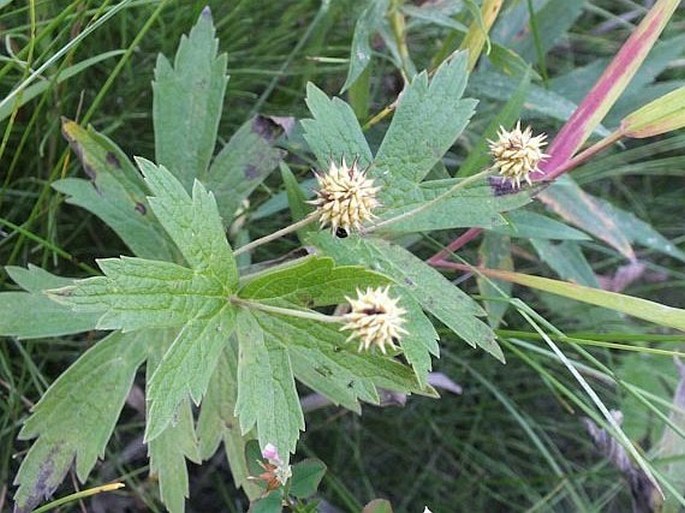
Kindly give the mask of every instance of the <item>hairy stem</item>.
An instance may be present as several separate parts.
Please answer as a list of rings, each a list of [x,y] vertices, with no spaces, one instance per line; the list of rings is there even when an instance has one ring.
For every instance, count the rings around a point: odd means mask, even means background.
[[[233,255],[237,256],[241,254],[252,250],[262,245],[275,240],[295,231],[296,231],[314,221],[318,218],[319,214],[316,211],[301,220],[294,223],[268,235],[264,236],[234,250]]]

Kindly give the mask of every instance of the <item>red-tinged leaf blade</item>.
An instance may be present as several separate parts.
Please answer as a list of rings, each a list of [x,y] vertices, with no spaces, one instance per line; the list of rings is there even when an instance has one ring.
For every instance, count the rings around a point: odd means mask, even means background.
[[[572,224],[590,233],[599,239],[605,242],[631,261],[636,258],[629,239],[610,215],[606,211],[601,202],[592,196],[586,193],[573,181],[568,177],[564,177],[555,184],[538,195],[539,199],[551,210]]]
[[[542,170],[549,174],[569,160],[587,139],[625,89],[641,65],[680,2],[679,0],[658,0],[628,39],[572,116],[559,132],[548,149],[549,159],[540,165]]]

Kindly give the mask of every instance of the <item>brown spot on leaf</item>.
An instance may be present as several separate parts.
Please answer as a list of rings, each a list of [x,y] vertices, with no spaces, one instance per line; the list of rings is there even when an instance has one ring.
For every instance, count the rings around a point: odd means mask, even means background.
[[[106,160],[108,164],[119,169],[121,168],[121,164],[119,160],[116,155],[112,152],[108,151],[106,156]]]
[[[247,180],[254,180],[260,177],[260,170],[256,166],[252,164],[248,164],[245,168],[244,175]]]
[[[140,202],[136,202],[135,206],[135,210],[139,212],[140,214],[145,215],[147,212],[146,206],[142,203]]]
[[[252,122],[252,131],[260,136],[269,143],[271,143],[283,134],[283,129],[278,124],[268,117],[257,115]]]

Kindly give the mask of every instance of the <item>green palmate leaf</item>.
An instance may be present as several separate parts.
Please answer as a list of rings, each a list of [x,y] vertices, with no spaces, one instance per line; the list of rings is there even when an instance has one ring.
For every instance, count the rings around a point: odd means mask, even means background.
[[[93,213],[109,225],[134,253],[139,257],[173,260],[175,253],[173,245],[150,209],[146,196],[148,192],[141,176],[122,150],[110,140],[90,127],[86,130],[73,121],[62,119],[62,131],[81,163],[90,180],[71,178],[56,181],[52,186],[58,191],[68,196],[68,202],[79,206]]]
[[[390,125],[376,156],[375,165],[390,175],[379,174],[379,178],[390,184],[396,177],[402,177],[418,183],[423,179],[455,141],[468,123],[473,114],[477,101],[469,99],[460,100],[467,82],[467,55],[460,52],[441,65],[430,82],[425,71],[416,76],[403,92]]]
[[[494,328],[498,327],[510,305],[509,299],[511,294],[512,287],[510,283],[498,280],[494,280],[478,276],[477,281],[480,293],[486,299],[485,307],[490,325]],[[513,270],[513,260],[511,252],[511,242],[509,237],[486,231],[479,249],[479,263],[490,268]]]
[[[390,277],[407,293],[427,311],[439,319],[449,328],[471,345],[481,347],[503,362],[504,357],[495,340],[495,336],[491,329],[476,316],[485,315],[485,311],[469,296],[456,287],[437,271],[403,248],[385,241],[355,237],[344,239],[337,239],[325,232],[319,232],[308,237],[308,242],[317,247],[325,254],[330,255],[340,264],[356,264],[365,265]]]
[[[504,235],[508,235],[512,237],[531,239],[572,240],[590,240],[589,236],[582,232],[554,219],[548,217],[537,213],[522,209],[509,212],[503,216],[507,224],[492,227],[492,231]]]
[[[334,267],[334,259],[310,256],[294,262],[278,269],[261,273],[240,289],[238,295],[243,298],[267,302],[286,302],[310,308],[344,303],[348,297],[356,297],[356,291],[370,287],[374,288],[389,284],[390,280],[386,277],[360,266],[342,266]],[[407,310],[407,325],[410,326],[409,333],[401,338],[400,344],[408,361],[414,369],[421,385],[425,385],[428,373],[431,368],[430,352],[438,357],[437,333],[418,305],[408,297],[400,305]]]
[[[235,325],[235,312],[227,303],[219,312],[203,312],[186,323],[164,356],[159,366],[148,383],[147,399],[150,404],[146,432],[146,439],[151,440],[160,434],[174,419],[178,405],[189,393],[195,404],[199,404],[207,389],[211,374],[223,349],[226,345]]]
[[[372,49],[370,44],[372,36],[383,22],[389,5],[389,0],[368,0],[366,8],[361,11],[355,27],[350,54],[350,63],[347,76],[344,84],[342,88],[341,93],[348,89],[359,77],[363,72],[371,61]]]
[[[97,261],[105,276],[76,281],[73,285],[47,291],[51,298],[74,307],[78,312],[99,312],[101,316],[97,323],[97,329],[121,329],[128,331],[149,327],[172,327],[181,325],[198,313],[218,312],[226,303],[226,289],[211,278],[196,273],[192,270],[172,263],[146,260],[128,257],[116,259],[105,259]]]
[[[71,285],[74,280],[53,275],[35,266],[29,265],[28,269],[18,267],[8,266],[6,270],[11,278],[28,292],[6,292],[0,293],[0,336],[10,336],[22,339],[51,337],[82,332],[95,329],[99,315],[90,313],[83,313],[75,314],[69,307],[53,302],[42,292],[47,289]]]
[[[302,120],[301,123],[305,130],[304,137],[323,169],[327,169],[331,160],[339,163],[343,157],[350,161],[357,158],[360,166],[365,167],[371,164],[373,156],[361,128],[351,107],[339,98],[330,99],[317,87],[310,83],[307,86],[306,103],[314,118]]]
[[[591,287],[600,287],[597,279],[590,265],[583,254],[581,249],[578,244],[572,241],[565,241],[558,244],[554,244],[549,241],[540,239],[531,239],[532,244],[541,259],[546,263],[563,279]]]
[[[644,299],[556,280],[518,273],[488,269],[479,270],[488,276],[501,279],[539,290],[570,298],[586,303],[610,309],[661,325],[685,331],[685,310],[671,307]]]
[[[418,187],[404,178],[393,179],[392,188],[381,191],[381,200],[384,207],[378,214],[379,220],[384,221],[416,211],[411,215],[402,218],[382,229],[397,233],[407,233],[438,230],[460,227],[480,227],[489,228],[506,223],[501,213],[518,208],[530,202],[538,187],[522,189],[500,195],[496,187],[484,184],[450,191],[461,179],[436,180],[425,182]],[[433,204],[426,206],[428,202],[441,198]]]
[[[173,263],[125,257],[98,261],[105,276],[90,278],[50,292],[55,299],[71,305],[81,311],[100,312],[99,328],[129,331],[149,327],[182,327],[149,382],[148,399],[150,406],[145,439],[151,440],[160,435],[173,419],[177,408],[188,393],[195,403],[199,403],[207,388],[210,375],[224,346],[228,342],[234,326],[234,312],[227,299],[237,285],[237,271],[213,197],[196,180],[191,199],[181,185],[169,172],[146,161],[138,160],[149,188],[156,195],[148,199],[151,207],[191,268],[187,268]]]
[[[335,404],[352,405],[353,411],[359,411],[359,407],[356,403],[358,399],[377,404],[379,400],[376,387],[405,392],[413,392],[436,396],[435,391],[429,386],[421,386],[410,368],[401,364],[397,360],[377,354],[358,353],[356,342],[347,342],[348,334],[341,332],[339,324],[319,323],[288,316],[276,316],[257,312],[255,316],[266,337],[276,341],[292,355],[291,359],[294,372],[297,379],[316,391],[329,398]]]
[[[242,286],[238,293],[239,297],[267,302],[273,300],[286,301],[299,305],[310,307],[326,306],[345,302],[347,296],[356,296],[354,291],[368,287],[377,287],[388,284],[390,280],[386,277],[360,266],[334,266],[333,258],[309,256],[292,262],[273,270],[269,270],[257,275]]]
[[[207,393],[201,405],[197,428],[199,443],[200,455],[203,460],[209,459],[216,451],[222,440],[236,488],[241,486],[250,499],[254,499],[260,495],[261,491],[255,483],[247,478],[252,474],[248,469],[245,453],[247,442],[250,436],[242,437],[238,419],[234,416],[238,388],[237,377],[238,355],[238,343],[234,336],[219,357],[218,362],[210,380]]]
[[[184,398],[178,408],[174,423],[153,440],[148,440],[148,452],[150,460],[150,473],[157,476],[161,499],[171,513],[183,513],[185,500],[189,494],[189,485],[186,458],[198,464],[201,462],[190,402]],[[146,378],[149,396],[150,383],[159,370],[165,354],[168,350],[172,334],[165,331],[157,331],[148,339],[149,355],[146,371]],[[151,411],[154,405],[148,396],[147,407],[147,418],[150,419],[153,415]]]
[[[180,184],[163,166],[158,167],[148,161],[138,158],[137,161],[154,196],[148,199],[153,210],[189,265],[196,271],[204,271],[226,287],[233,289],[237,284],[237,268],[227,240],[215,200],[211,192],[208,192],[200,182],[195,181],[192,188],[192,199]]]
[[[153,85],[153,114],[156,161],[174,171],[175,175],[188,191],[196,178],[203,175],[208,168],[214,149],[227,81],[227,55],[223,54],[217,57],[218,44],[209,8],[205,8],[190,33],[189,37],[182,37],[173,65],[162,55],[158,56]]]
[[[274,141],[283,133],[283,129],[272,120],[262,116],[257,116],[242,125],[215,158],[206,177],[200,175],[201,179],[214,194],[223,218],[226,222],[230,222],[243,200],[248,197],[277,166],[284,155],[284,151],[273,147]]]
[[[114,333],[97,343],[53,383],[34,409],[19,435],[21,439],[38,438],[25,456],[14,483],[20,486],[15,497],[17,513],[27,513],[43,500],[49,497],[61,482],[75,459],[78,479],[84,483],[98,457],[102,457],[138,368],[146,356],[145,344],[149,331],[136,334]]]
[[[303,460],[292,467],[292,476],[290,482],[289,494],[297,498],[304,499],[313,496],[316,492],[321,481],[324,476],[327,469],[326,465],[320,460],[311,458]]]
[[[288,458],[290,452],[294,452],[300,429],[304,431],[304,419],[295,385],[289,356],[285,348],[263,333],[251,312],[243,310],[238,313],[236,330],[240,348],[238,364],[238,393],[236,406],[237,415],[244,435],[256,425],[260,446],[264,447],[269,443],[273,444],[284,458]]]

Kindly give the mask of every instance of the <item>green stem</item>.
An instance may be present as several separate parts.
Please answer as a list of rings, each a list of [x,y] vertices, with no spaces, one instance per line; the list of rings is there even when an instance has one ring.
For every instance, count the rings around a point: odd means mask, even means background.
[[[491,167],[481,172],[470,176],[458,182],[448,190],[427,202],[414,209],[389,219],[380,222],[368,228],[365,232],[370,233],[376,231],[381,228],[416,215],[432,207],[446,198],[450,196],[455,192],[487,176],[492,172]]]
[[[237,256],[241,254],[252,250],[262,245],[282,237],[307,225],[318,218],[318,212],[315,212],[300,220],[294,223],[268,235],[264,236],[234,250],[234,256]]]
[[[329,316],[313,311],[296,310],[269,305],[263,303],[246,300],[233,295],[229,300],[233,304],[251,309],[274,314],[311,320],[318,322],[329,323],[339,323],[343,322],[343,318],[336,316]]]

